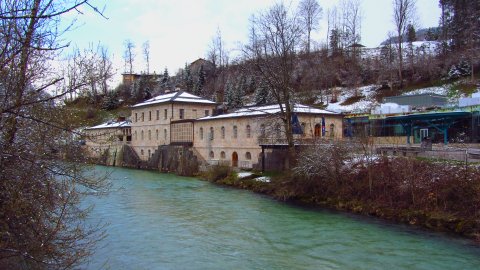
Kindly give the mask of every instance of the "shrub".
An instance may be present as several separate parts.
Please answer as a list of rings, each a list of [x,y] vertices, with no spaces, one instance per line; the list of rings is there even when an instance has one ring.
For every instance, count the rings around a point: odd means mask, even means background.
[[[209,168],[205,174],[205,178],[210,181],[215,182],[222,180],[226,178],[231,175],[232,171],[230,167],[229,166],[219,165],[215,165],[210,167]]]

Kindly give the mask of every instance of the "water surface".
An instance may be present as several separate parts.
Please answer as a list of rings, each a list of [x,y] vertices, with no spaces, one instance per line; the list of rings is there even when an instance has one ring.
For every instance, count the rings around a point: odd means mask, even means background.
[[[96,223],[100,221],[108,222],[107,231],[108,235],[99,245],[95,254],[84,268],[91,269],[388,269],[480,269],[480,248],[467,240],[454,238],[346,214],[306,209],[285,204],[251,192],[219,187],[197,179],[137,170],[114,169],[109,177],[113,184],[112,191],[106,196],[87,199],[87,203],[94,203],[95,207],[88,222]],[[98,172],[111,171],[109,167],[95,167]]]

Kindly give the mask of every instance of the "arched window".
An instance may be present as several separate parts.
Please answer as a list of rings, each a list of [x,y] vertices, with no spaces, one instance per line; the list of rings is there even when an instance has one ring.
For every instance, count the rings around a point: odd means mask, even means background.
[[[314,136],[316,137],[320,137],[321,135],[321,126],[320,124],[316,124],[314,130]]]
[[[200,136],[200,139],[203,140],[203,128],[201,127],[199,131],[200,135],[199,133]]]
[[[335,126],[332,122],[332,124],[330,124],[330,137],[334,138],[332,137],[334,137],[334,132]]]
[[[261,124],[260,129],[260,135],[263,139],[266,135],[266,129],[264,124]]]
[[[157,128],[156,133],[156,139],[158,142],[159,138],[159,131]]]
[[[151,150],[149,149],[148,149],[148,156],[149,158],[151,154]]]
[[[214,128],[212,127],[210,127],[210,140],[214,140]]]
[[[151,130],[148,130],[148,140],[151,140]]]
[[[212,151],[210,151],[209,155],[210,159],[213,159],[214,157],[214,152]]]
[[[306,134],[306,124],[307,123],[303,122],[301,123],[302,135],[303,136],[307,135]]]
[[[236,125],[234,126],[233,127],[233,138],[237,138],[238,136],[238,130]]]
[[[137,131],[135,131],[134,134],[134,139],[137,140]]]
[[[221,128],[221,138],[224,139],[225,139],[225,128],[223,125]]]
[[[144,138],[144,132],[142,129],[141,134],[141,140],[145,139]]]
[[[275,129],[276,137],[279,138],[281,137],[281,128],[280,124],[277,123],[275,126]]]
[[[164,140],[167,140],[167,129],[164,129]]]
[[[144,155],[144,151],[145,150],[141,149],[141,155]]]
[[[251,129],[250,125],[247,125],[246,128],[246,137],[249,138],[251,137]]]
[[[246,152],[245,156],[246,160],[251,160],[251,153],[250,152]]]
[[[221,151],[220,155],[221,159],[225,159],[226,157],[226,155],[224,151]]]

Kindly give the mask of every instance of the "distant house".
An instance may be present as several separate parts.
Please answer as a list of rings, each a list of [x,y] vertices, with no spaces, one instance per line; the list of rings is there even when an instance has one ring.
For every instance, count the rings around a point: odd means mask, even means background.
[[[214,65],[211,61],[203,59],[204,58],[199,58],[191,63],[189,67],[191,72],[194,73],[198,73],[202,67],[204,71],[207,75],[213,72],[214,66]]]
[[[122,73],[122,83],[127,85],[132,84],[136,82],[141,79],[144,79],[148,81],[155,82],[159,81],[161,78],[163,76],[155,73],[151,74],[147,74],[129,73]]]

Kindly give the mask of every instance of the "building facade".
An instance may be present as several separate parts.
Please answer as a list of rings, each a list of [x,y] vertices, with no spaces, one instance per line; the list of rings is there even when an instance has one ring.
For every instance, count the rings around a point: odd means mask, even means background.
[[[193,145],[193,120],[212,114],[216,106],[216,103],[185,92],[180,91],[164,94],[135,105],[131,107],[132,111],[131,116],[132,147],[141,159],[145,161],[149,159],[156,149],[161,145],[168,145],[175,143],[189,145]]]
[[[131,122],[124,119],[120,119],[116,121],[111,121],[103,124],[91,127],[85,129],[84,133],[87,152],[90,157],[98,158],[102,156],[105,152],[105,151],[113,148],[120,147],[125,144],[129,144],[132,138],[131,133]]]
[[[274,105],[246,107],[228,113],[216,114],[217,103],[185,92],[180,91],[160,95],[131,107],[131,121],[127,134],[131,134],[128,141],[131,148],[142,161],[149,161],[161,145],[180,145],[189,147],[201,163],[213,165],[219,164],[247,169],[258,168],[266,151],[271,153],[273,148],[286,145],[286,135],[284,123],[281,119],[280,106]],[[334,140],[343,138],[343,115],[336,113],[298,104],[293,107],[293,125],[295,145],[312,143],[317,139],[325,139]],[[119,136],[124,133],[119,125],[116,130],[112,125],[113,130],[104,129],[115,136]],[[91,149],[101,147],[90,141],[88,145]],[[98,126],[88,129],[98,131]],[[127,143],[126,139],[117,141]],[[103,144],[108,145],[108,139]]]
[[[213,165],[221,164],[248,169],[259,168],[262,157],[262,149],[271,152],[274,146],[286,145],[286,136],[285,127],[281,118],[279,105],[270,105],[268,106],[250,107],[242,108],[234,112],[215,116],[202,117],[195,122],[194,147],[202,159]],[[293,111],[299,126],[294,135],[295,144],[310,143],[316,139],[341,139],[343,135],[342,126],[342,115],[328,111],[296,104]]]

